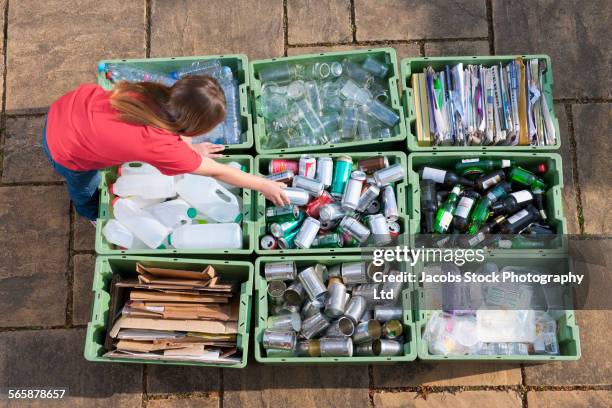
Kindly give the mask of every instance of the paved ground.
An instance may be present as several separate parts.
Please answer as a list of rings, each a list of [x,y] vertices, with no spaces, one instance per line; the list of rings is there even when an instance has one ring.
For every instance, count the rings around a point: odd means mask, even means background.
[[[583,357],[579,362],[529,366],[493,364],[407,364],[395,366],[269,368],[252,363],[245,371],[88,363],[82,358],[84,328],[88,320],[93,257],[93,229],[71,212],[65,188],[43,158],[39,138],[45,110],[53,100],[81,82],[93,81],[95,62],[102,58],[171,56],[243,52],[252,59],[367,46],[394,46],[400,58],[419,55],[545,53],[552,56],[555,75],[555,108],[561,122],[565,183],[564,208],[571,233],[611,233],[609,196],[612,177],[610,131],[612,97],[610,23],[612,19],[612,2],[604,0],[581,2],[566,0],[529,1],[467,0],[448,1],[354,0],[270,0],[257,2],[217,0],[146,1],[0,0],[0,22],[5,40],[0,42],[2,113],[0,199],[0,387],[69,386],[71,406],[176,407],[287,406],[293,403],[302,407],[334,406],[492,406],[503,407],[612,406],[612,349],[608,338],[612,325],[609,312],[579,312]]]

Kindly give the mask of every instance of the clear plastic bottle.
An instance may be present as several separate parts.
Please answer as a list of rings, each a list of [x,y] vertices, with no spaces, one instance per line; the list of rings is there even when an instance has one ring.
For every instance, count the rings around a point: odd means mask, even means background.
[[[109,219],[102,230],[103,235],[109,243],[116,245],[122,248],[131,249],[144,249],[148,247],[141,240],[137,238],[123,225],[115,219]]]
[[[212,59],[214,60],[200,61],[195,61],[189,65],[180,68],[170,74],[173,78],[177,80],[185,76],[192,75],[207,75],[207,73],[215,68],[219,69],[222,65],[218,59]]]
[[[320,118],[313,108],[306,99],[300,99],[294,103],[295,115],[300,118],[298,125],[302,125],[303,132],[303,136],[311,136],[313,144],[325,144],[328,140],[325,134],[325,130]]]
[[[226,102],[226,116],[224,122],[224,138],[225,144],[231,145],[232,144],[239,144],[242,140],[241,124],[240,105],[239,90],[237,81],[233,80],[232,81],[222,82],[222,87],[225,94]]]
[[[147,211],[168,228],[173,229],[177,227],[191,222],[191,219],[195,218],[197,214],[197,210],[189,205],[187,202],[179,198],[172,200],[163,202],[147,208]]]
[[[115,64],[99,63],[98,68],[99,72],[104,74],[106,78],[115,83],[120,81],[137,82],[156,82],[168,86],[172,86],[176,81],[175,79],[165,74],[148,71],[141,68],[125,64]]]
[[[109,187],[112,194],[122,197],[136,196],[147,199],[166,198],[172,198],[176,196],[174,178],[170,176],[146,174],[131,175],[121,176]]]
[[[234,222],[241,215],[240,206],[236,196],[220,185],[215,179],[209,177],[187,174],[183,178],[177,182],[176,188],[179,196],[190,204],[200,212],[214,221],[223,223]]]
[[[114,217],[136,237],[145,243],[147,247],[154,249],[159,247],[169,234],[170,230],[156,219],[148,212],[140,208],[130,200],[118,198],[113,201],[113,211]]]
[[[399,121],[399,116],[395,112],[385,105],[377,100],[371,99],[363,108],[372,116],[384,124],[388,127],[394,127]]]
[[[178,228],[168,237],[169,244],[175,248],[180,249],[238,249],[242,248],[242,233],[240,225],[235,223],[223,223],[221,224],[197,224],[185,225]]]
[[[364,61],[361,67],[374,76],[380,78],[384,78],[388,72],[389,66],[381,62],[370,56],[368,56]]]
[[[345,81],[340,91],[340,95],[345,99],[349,101],[353,102],[361,106],[367,104],[372,98],[370,92],[366,89],[357,85],[355,82],[349,79],[350,80]]]
[[[359,108],[353,103],[348,103],[344,105],[341,116],[341,138],[344,140],[354,140],[357,135],[358,124]]]

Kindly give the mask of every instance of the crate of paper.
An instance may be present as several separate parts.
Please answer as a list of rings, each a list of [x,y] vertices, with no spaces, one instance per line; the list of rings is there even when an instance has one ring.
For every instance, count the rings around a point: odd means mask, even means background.
[[[257,155],[255,167],[257,173],[273,180],[284,182],[289,186],[283,190],[292,204],[277,208],[259,193],[257,197],[257,222],[256,229],[258,244],[255,251],[259,254],[297,254],[359,252],[376,247],[400,244],[409,230],[405,214],[406,156],[403,152],[373,152],[369,153],[320,153],[305,155],[293,154]]]
[[[563,236],[567,233],[566,221],[563,215],[562,200],[563,177],[561,157],[556,153],[449,152],[411,153],[408,162],[409,187],[407,196],[410,215],[411,243],[421,246],[501,249],[506,250],[535,250],[540,252],[566,250],[567,243]]]
[[[255,332],[255,360],[265,363],[332,363],[374,363],[412,361],[417,357],[411,294],[412,284],[402,281],[401,277],[407,272],[407,265],[387,263],[377,266],[369,259],[359,256],[334,256],[322,258],[313,257],[261,257],[257,259],[255,278],[257,314]]]
[[[206,141],[225,145],[227,150],[249,149],[253,144],[253,134],[250,110],[248,58],[240,53],[234,55],[204,56],[161,58],[132,59],[103,60],[98,65],[97,83],[107,90],[112,89],[113,85],[119,81],[140,82],[155,82],[170,86],[183,77],[190,75],[206,75],[217,79],[224,92],[226,100],[226,120],[210,132],[193,138],[194,143],[201,143]]]
[[[218,255],[224,254],[247,255],[254,251],[251,191],[234,187],[209,177],[188,174],[173,177],[163,175],[155,168],[145,163],[131,162],[103,171],[100,192],[100,208],[96,231],[96,251],[100,254],[148,254],[152,255],[175,254]],[[252,168],[252,156],[223,156],[217,160],[249,173]]]
[[[398,93],[399,70],[397,66],[395,49],[389,48],[380,48],[276,58],[252,62],[251,67],[254,115],[255,145],[258,153],[273,153],[349,149],[355,150],[366,145],[389,144],[404,140],[405,134],[403,115]]]
[[[552,91],[553,81],[550,57],[545,55],[524,55],[520,56],[471,56],[408,58],[401,61],[403,93],[408,147],[410,151],[433,151],[536,150],[550,151],[560,148],[559,124],[554,112]]]
[[[432,262],[426,263],[420,262],[414,267],[419,279],[416,298],[418,306],[416,327],[418,358],[427,361],[517,361],[524,362],[577,360],[581,356],[579,333],[572,302],[572,286],[555,281],[551,276],[567,275],[570,269],[567,255],[521,253],[510,257],[492,253],[481,262],[455,263]],[[542,280],[535,277],[546,277],[546,285]],[[497,277],[497,281],[484,279]]]
[[[253,275],[253,265],[247,262],[160,258],[131,256],[97,257],[93,283],[93,293],[94,297],[91,320],[88,324],[84,354],[87,360],[98,362],[120,362],[212,366],[243,368],[247,363]]]

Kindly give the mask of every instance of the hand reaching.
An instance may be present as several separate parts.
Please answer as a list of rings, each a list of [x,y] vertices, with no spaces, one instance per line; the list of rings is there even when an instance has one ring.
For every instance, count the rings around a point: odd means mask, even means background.
[[[205,157],[214,158],[224,156],[216,153],[222,151],[226,148],[224,146],[207,142],[197,144],[190,144],[193,150],[194,150],[200,154]]]
[[[290,204],[289,200],[286,195],[283,191],[285,184],[280,182],[274,182],[266,179],[260,191],[265,197],[265,198],[273,203],[277,206],[282,206]]]

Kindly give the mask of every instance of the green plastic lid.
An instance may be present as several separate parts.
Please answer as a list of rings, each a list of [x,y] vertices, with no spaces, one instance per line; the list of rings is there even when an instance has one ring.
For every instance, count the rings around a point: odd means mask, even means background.
[[[167,238],[168,245],[171,246],[172,246],[172,244],[171,240],[172,234],[169,234]]]
[[[190,207],[187,211],[187,216],[192,219],[196,217],[197,215],[197,209],[192,207]]]

